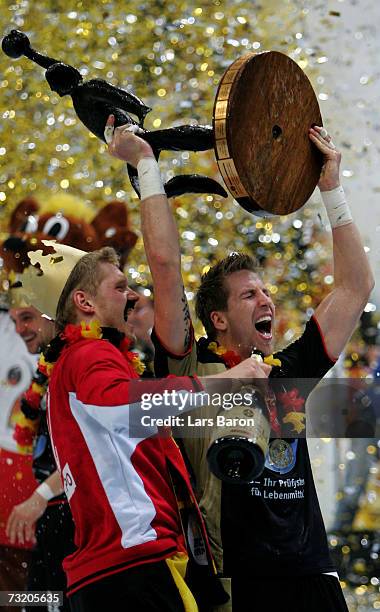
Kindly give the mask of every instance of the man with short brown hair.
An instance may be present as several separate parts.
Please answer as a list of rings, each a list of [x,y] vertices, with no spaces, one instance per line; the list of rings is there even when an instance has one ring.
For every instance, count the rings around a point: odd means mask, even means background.
[[[202,277],[200,285],[196,293],[195,302],[195,309],[196,315],[203,325],[209,338],[212,339],[216,336],[216,330],[211,319],[211,313],[216,310],[225,311],[227,308],[229,293],[228,286],[226,279],[235,272],[246,270],[256,274],[258,271],[258,265],[254,258],[244,253],[232,253],[230,256],[220,261],[209,269]]]
[[[281,609],[297,612],[326,610],[338,612],[347,609],[328,551],[326,536],[313,481],[306,440],[281,434],[283,422],[279,423],[276,401],[268,408],[273,432],[263,474],[249,485],[220,483],[204,466],[210,436],[184,440],[196,475],[198,493],[219,569],[232,579],[232,602],[234,612],[258,609],[276,612]],[[260,276],[249,267],[236,270],[222,278],[222,301],[213,283],[207,284],[217,268],[212,269],[204,279],[197,308],[211,337],[195,342],[180,270],[181,259],[177,229],[161,181],[158,167],[149,145],[132,133],[134,126],[116,128],[109,145],[111,154],[137,167],[142,197],[142,223],[144,243],[155,291],[156,373],[160,375],[209,371],[227,372],[231,362],[222,357],[227,354],[236,363],[250,355],[254,349],[268,357],[273,350],[275,306]],[[335,284],[331,292],[319,305],[301,338],[276,355],[286,378],[320,379],[331,367],[351,335],[373,287],[373,277],[339,180],[340,154],[325,129],[314,125],[309,131],[310,139],[324,155],[324,162],[319,185],[332,229]],[[224,260],[221,268],[231,269],[240,256]],[[268,371],[261,369],[261,376],[268,376]]]
[[[46,345],[50,340],[54,332],[54,325],[51,320],[41,315],[41,313],[31,305],[26,307],[16,308],[10,308],[10,315],[16,326],[16,331],[23,339],[30,353],[36,354],[40,351],[41,347]]]

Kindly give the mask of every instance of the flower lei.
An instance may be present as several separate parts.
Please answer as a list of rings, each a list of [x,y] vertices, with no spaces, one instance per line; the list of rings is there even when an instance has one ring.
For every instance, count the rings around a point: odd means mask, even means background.
[[[225,349],[224,347],[218,344],[218,342],[213,341],[208,344],[208,349],[215,354],[221,357],[227,367],[231,368],[241,363],[242,359],[235,351]],[[281,367],[281,361],[278,359],[273,357],[273,355],[271,355],[263,358],[264,363],[268,365]]]
[[[23,396],[21,402],[21,412],[17,417],[13,438],[16,440],[19,452],[25,454],[32,454],[34,440],[38,432],[42,399],[46,392],[54,366],[64,347],[69,346],[83,338],[88,339],[106,339],[117,346],[125,358],[131,365],[137,374],[141,375],[145,368],[137,353],[130,351],[131,340],[123,334],[112,328],[102,328],[98,321],[94,320],[88,324],[82,322],[78,325],[68,324],[62,332],[52,340],[44,352],[40,356],[35,374],[28,389]]]
[[[275,396],[267,398],[266,399],[270,420],[271,427],[278,435],[280,432],[280,425],[277,416],[276,400],[281,402],[283,411],[286,415],[281,419],[284,424],[292,426],[294,432],[298,434],[302,432],[305,428],[305,414],[302,410],[305,402],[304,398],[298,395],[298,389],[295,388],[291,390],[279,393]],[[229,369],[241,363],[242,359],[235,351],[229,350],[218,344],[218,342],[212,341],[207,345],[209,350],[220,357],[228,369]],[[278,367],[282,365],[280,360],[270,355],[263,358],[263,362],[268,365]]]

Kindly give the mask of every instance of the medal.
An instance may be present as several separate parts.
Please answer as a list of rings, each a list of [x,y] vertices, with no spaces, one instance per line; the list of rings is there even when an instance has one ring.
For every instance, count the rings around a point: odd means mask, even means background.
[[[274,439],[269,443],[268,459],[269,467],[273,469],[279,468],[282,469],[287,468],[293,463],[294,457],[294,452],[292,447],[290,443],[283,439]]]

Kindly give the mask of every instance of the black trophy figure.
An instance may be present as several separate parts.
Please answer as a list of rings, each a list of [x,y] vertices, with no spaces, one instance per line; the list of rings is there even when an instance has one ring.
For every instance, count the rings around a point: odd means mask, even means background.
[[[151,109],[138,97],[101,79],[92,79],[85,82],[78,70],[71,66],[39,53],[33,49],[27,36],[19,31],[13,30],[2,40],[2,49],[10,58],[18,58],[24,55],[46,69],[45,76],[50,88],[60,96],[70,95],[77,115],[84,125],[99,138],[105,142],[104,129],[109,115],[113,114],[115,118],[114,126],[118,127],[127,123],[137,125],[144,131],[138,134],[150,144],[157,159],[162,149],[176,151],[183,150],[200,151],[212,149],[214,145],[213,130],[211,126],[195,126],[187,125],[154,131],[144,130],[143,125],[145,117]],[[179,175],[169,180],[164,186],[168,197],[178,196],[187,193],[215,193],[227,198],[227,193],[218,182],[206,176],[193,174],[194,175]],[[128,164],[128,171],[132,186],[140,196],[137,171]],[[138,117],[138,122],[131,117],[130,113]]]

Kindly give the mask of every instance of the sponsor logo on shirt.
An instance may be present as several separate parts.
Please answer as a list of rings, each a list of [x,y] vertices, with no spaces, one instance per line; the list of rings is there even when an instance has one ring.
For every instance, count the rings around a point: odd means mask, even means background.
[[[67,499],[70,500],[75,491],[76,488],[76,484],[68,464],[67,462],[63,469],[62,474],[64,489]]]

